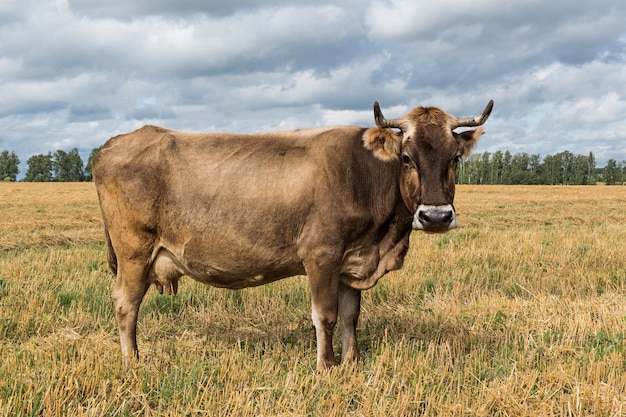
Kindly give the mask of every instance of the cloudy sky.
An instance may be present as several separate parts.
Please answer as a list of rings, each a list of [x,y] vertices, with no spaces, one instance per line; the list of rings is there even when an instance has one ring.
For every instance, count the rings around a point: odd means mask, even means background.
[[[373,125],[372,102],[378,99],[387,117],[398,117],[417,105],[434,105],[460,117],[478,114],[491,98],[496,103],[477,152],[504,150],[544,155],[568,150],[576,154],[594,153],[601,167],[609,158],[626,161],[626,2],[622,0],[448,0],[427,1],[401,0],[269,0],[265,1],[245,0],[1,0],[0,13],[0,148],[15,151],[22,161],[20,178],[26,173],[26,159],[35,154],[78,148],[85,161],[91,149],[104,143],[110,137],[150,123],[183,130],[250,132],[338,124]]]

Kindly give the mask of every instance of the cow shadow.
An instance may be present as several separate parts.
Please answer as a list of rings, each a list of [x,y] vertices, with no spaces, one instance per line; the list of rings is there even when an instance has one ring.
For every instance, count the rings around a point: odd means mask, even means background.
[[[496,314],[484,321],[482,317],[475,317],[450,319],[438,316],[427,310],[422,310],[412,315],[412,320],[407,320],[404,314],[391,314],[376,315],[369,313],[363,314],[357,332],[359,347],[363,361],[370,361],[389,349],[395,349],[398,345],[416,354],[420,352],[439,351],[449,356],[451,361],[479,352],[502,350],[515,337],[507,326],[505,316]],[[284,326],[269,323],[241,325],[235,325],[224,328],[207,323],[205,328],[209,338],[218,343],[236,346],[242,353],[255,355],[260,358],[265,354],[282,348],[300,352],[308,358],[314,359],[316,352],[315,328],[311,322],[309,314],[304,313],[298,316],[297,322]],[[337,358],[341,356],[341,323],[338,323],[334,336],[334,347]]]
[[[475,351],[498,350],[518,337],[509,327],[509,318],[499,311],[492,313],[471,308],[458,312],[437,312],[419,305],[411,306],[400,303],[396,305],[386,300],[385,306],[364,306],[357,330],[358,343],[364,361],[377,356],[385,349],[401,345],[416,352],[437,349],[442,349],[457,357],[463,356]],[[207,347],[216,344],[223,347],[236,345],[240,351],[261,355],[272,350],[283,348],[300,351],[314,359],[316,350],[315,329],[311,320],[307,293],[303,289],[302,294],[297,292],[298,302],[291,306],[294,310],[286,311],[279,317],[269,317],[256,309],[257,305],[248,305],[243,299],[236,303],[229,301],[238,294],[228,292],[227,302],[219,320],[194,314],[196,321],[188,333],[194,335],[194,339],[202,340],[202,346]],[[172,318],[181,315],[179,325],[184,321],[189,309],[202,311],[203,297],[194,296],[194,291],[184,291],[175,298],[163,296],[149,302],[145,314],[167,315]],[[334,348],[338,358],[341,352],[341,323],[339,322],[334,334]],[[155,339],[162,337],[173,337],[169,330],[160,335],[154,335]]]
[[[509,343],[513,336],[507,326],[506,319],[500,312],[484,321],[471,315],[464,315],[458,318],[446,318],[436,315],[428,310],[423,310],[413,316],[413,320],[406,320],[403,315],[372,316],[365,319],[359,333],[359,344],[363,356],[375,357],[385,349],[403,344],[406,349],[425,352],[435,350],[444,352],[452,357],[463,357],[478,351],[494,351],[502,348],[503,344]]]

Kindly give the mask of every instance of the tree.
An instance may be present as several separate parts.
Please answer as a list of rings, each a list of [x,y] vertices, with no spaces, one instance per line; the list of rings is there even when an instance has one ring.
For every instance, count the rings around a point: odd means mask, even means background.
[[[543,169],[541,161],[541,158],[539,154],[535,154],[530,156],[529,163],[529,184],[543,184]]]
[[[53,177],[54,181],[65,181],[68,176],[67,172],[66,159],[67,153],[62,150],[57,150],[52,157],[52,165]]]
[[[507,150],[504,154],[503,161],[503,168],[501,180],[500,184],[511,184],[511,171],[512,157],[511,152]]]
[[[504,157],[502,151],[497,151],[492,156],[491,169],[491,173],[490,184],[501,184],[504,170]]]
[[[517,154],[512,157],[511,162],[510,177],[509,184],[529,184],[530,182],[529,170],[530,156],[526,153],[520,153],[522,154]]]
[[[84,164],[76,147],[67,154],[69,171],[69,180],[74,182],[79,181],[85,181]]]
[[[558,162],[560,166],[561,178],[561,184],[566,185],[572,183],[572,175],[575,157],[571,152],[567,151],[563,151],[555,155],[555,157]]]
[[[490,152],[484,152],[481,157],[478,168],[478,173],[477,184],[490,184],[490,173],[491,169],[490,156]]]
[[[16,181],[19,170],[19,166],[20,160],[13,150],[10,154],[8,150],[4,150],[0,155],[0,181]]]
[[[592,151],[587,155],[575,155],[568,151],[564,151],[553,155],[547,155],[543,160],[539,154],[530,155],[526,153],[512,154],[508,151],[497,151],[492,154],[485,152],[481,154],[474,154],[462,160],[457,169],[457,183],[462,184],[540,184],[555,185],[560,184],[595,185],[597,178],[601,178],[605,170],[596,168],[596,160]],[[609,167],[609,181],[622,184],[626,177],[626,160],[618,164],[614,164]]]
[[[593,152],[589,152],[589,154],[587,160],[587,165],[588,175],[587,173],[588,180],[587,184],[595,185],[596,183],[595,170],[596,172],[596,161]]]
[[[588,180],[588,176],[587,157],[582,155],[579,155],[574,158],[573,169],[571,176],[571,184],[578,185],[586,185]]]
[[[554,156],[549,155],[544,158],[542,165],[543,177],[541,183],[545,184],[552,185],[556,184],[558,180],[556,170],[556,162]]]
[[[479,175],[481,160],[481,154],[473,154],[468,157],[463,159],[459,165],[457,169],[457,182],[460,184],[478,184],[479,179]]]
[[[95,148],[91,151],[87,164],[85,168],[85,180],[88,181],[93,181],[92,164],[92,163],[98,154],[102,147],[101,146],[96,148]]]
[[[624,183],[624,172],[626,161],[622,161],[617,163],[617,170],[616,181],[619,185],[623,185]]]
[[[68,153],[58,149],[53,156],[52,165],[55,181],[66,182],[76,182],[84,180],[83,163],[76,147]]]
[[[47,182],[52,181],[52,155],[49,153],[46,155],[41,154],[30,157],[27,162],[28,166],[28,169],[24,180],[31,182]]]
[[[617,164],[615,160],[614,159],[610,159],[607,161],[607,165],[604,170],[604,181],[606,185],[615,185],[616,181],[617,174]]]

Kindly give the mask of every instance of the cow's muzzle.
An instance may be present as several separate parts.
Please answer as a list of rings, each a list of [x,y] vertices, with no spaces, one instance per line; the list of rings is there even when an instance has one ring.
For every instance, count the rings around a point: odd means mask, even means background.
[[[458,227],[455,211],[451,204],[439,206],[425,205],[419,206],[414,216],[412,226],[414,230],[422,230],[426,232],[444,232]]]

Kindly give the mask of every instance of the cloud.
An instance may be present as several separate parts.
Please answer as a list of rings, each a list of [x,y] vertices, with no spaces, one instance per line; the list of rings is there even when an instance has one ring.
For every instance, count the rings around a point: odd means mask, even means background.
[[[559,106],[558,111],[553,113],[549,119],[552,122],[557,126],[568,126],[579,129],[587,127],[592,127],[601,124],[609,124],[613,123],[622,124],[621,120],[626,114],[626,100],[615,92],[596,97],[587,97],[575,100],[565,101]]]
[[[53,77],[60,69],[65,75],[96,70],[128,72],[124,76],[136,75],[146,78],[172,77],[184,79],[221,73],[246,72],[286,67],[294,69],[313,68],[323,71],[328,65],[351,56],[346,43],[352,43],[361,35],[358,24],[349,24],[350,20],[343,9],[331,5],[262,9],[221,17],[198,15],[185,19],[170,15],[145,15],[129,21],[95,17],[81,17],[67,6],[45,3],[22,22],[6,25],[0,32],[4,41],[2,49],[5,56],[20,58],[16,61],[6,60],[6,71],[32,77]]]
[[[112,18],[118,20],[133,20],[147,16],[170,16],[178,18],[186,18],[190,16],[203,15],[219,17],[229,16],[235,14],[249,13],[263,8],[276,9],[293,6],[293,2],[288,0],[274,0],[270,3],[262,3],[255,0],[231,0],[226,2],[221,0],[179,0],[175,2],[167,0],[137,0],[132,2],[121,0],[112,0],[105,2],[95,2],[91,0],[68,0],[69,7],[78,14],[91,17],[99,17]],[[324,6],[338,3],[335,1],[309,0],[297,2],[299,6]]]
[[[90,106],[77,105],[70,108],[70,115],[68,119],[68,123],[86,122],[110,119],[112,116],[109,109],[105,107],[96,105]]]
[[[626,17],[626,7],[613,1],[601,0],[592,7],[586,1],[558,2],[540,2],[536,0],[524,0],[516,2],[498,2],[494,0],[480,0],[473,2],[446,0],[428,3],[378,0],[373,2],[367,11],[365,20],[370,38],[387,45],[396,45],[391,51],[396,61],[413,61],[410,85],[419,88],[429,86],[443,87],[451,83],[464,84],[488,81],[492,79],[527,73],[535,67],[541,67],[558,62],[566,64],[581,65],[610,54],[621,54],[624,44],[616,41],[624,32],[622,23]]]
[[[372,124],[371,102],[378,99],[387,115],[397,117],[417,105],[436,105],[457,116],[477,114],[492,97],[496,105],[476,152],[495,149],[547,154],[560,151],[567,145],[573,153],[597,149],[599,164],[611,157],[624,160],[626,83],[626,5],[618,0],[575,0],[498,2],[494,0],[419,2],[396,0],[285,1],[258,2],[250,0],[218,1],[183,0],[176,2],[153,0],[95,2],[86,0],[8,0],[0,4],[0,118],[5,132],[0,138],[0,149],[15,150],[23,161],[33,154],[55,151],[55,146],[78,146],[83,156],[112,136],[151,123],[185,130],[254,131],[337,124]]]

